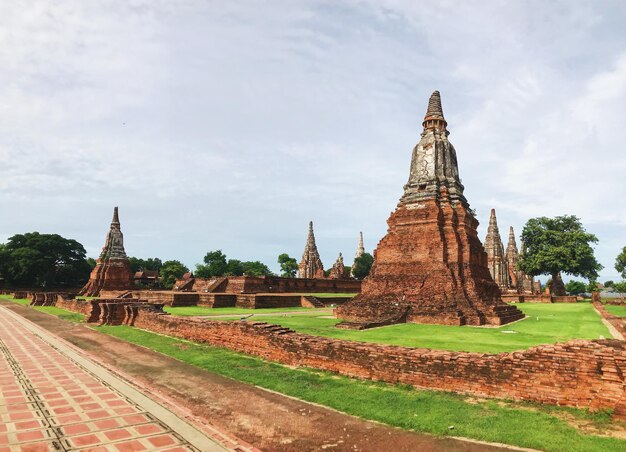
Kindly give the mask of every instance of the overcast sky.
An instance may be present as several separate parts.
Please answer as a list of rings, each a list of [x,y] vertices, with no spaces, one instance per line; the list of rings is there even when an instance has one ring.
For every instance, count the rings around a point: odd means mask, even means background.
[[[192,268],[208,250],[221,249],[232,259],[261,260],[277,271],[276,256],[284,251],[300,260],[310,219],[314,221],[318,247],[327,268],[342,251],[349,265],[356,250],[358,231],[364,231],[366,249],[371,252],[386,231],[386,220],[400,198],[430,93],[439,89],[467,198],[480,219],[479,236],[484,240],[491,207],[495,207],[505,243],[509,224],[519,233],[528,217],[576,214],[600,240],[595,253],[605,267],[600,279],[618,279],[613,260],[626,242],[626,42],[624,1],[426,1],[404,0],[354,1],[177,1],[171,0],[67,1],[0,0],[0,242],[17,233],[36,231],[78,239],[95,258],[102,247],[114,206],[118,204],[128,255],[180,260]]]

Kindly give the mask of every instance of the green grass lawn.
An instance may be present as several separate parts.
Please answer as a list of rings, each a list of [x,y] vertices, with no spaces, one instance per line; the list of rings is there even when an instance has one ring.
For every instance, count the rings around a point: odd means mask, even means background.
[[[315,311],[315,308],[298,307],[280,308],[251,309],[231,307],[221,308],[213,308],[202,306],[174,307],[169,307],[165,306],[164,310],[172,315],[183,316],[207,316],[228,315],[232,314],[234,318],[239,319],[241,315],[259,314],[263,313],[282,312],[311,312]]]
[[[610,416],[605,412],[592,414],[584,410],[489,400],[483,401],[455,394],[434,391],[418,390],[411,387],[356,380],[326,372],[300,368],[295,369],[225,349],[192,343],[125,326],[96,328],[102,332],[151,349],[208,371],[342,411],[354,415],[406,429],[443,436],[452,435],[550,451],[607,451],[626,450],[626,441],[585,434],[570,425],[564,418],[594,426],[600,431],[604,431],[611,425]]]
[[[15,299],[14,300],[13,295],[0,294],[0,299],[5,300],[11,301],[19,304],[26,305],[30,304],[31,300],[27,299]]]
[[[604,305],[605,309],[610,313],[616,316],[622,317],[626,317],[626,306],[608,305]]]
[[[278,324],[303,333],[352,340],[415,347],[420,347],[458,351],[497,353],[525,349],[535,345],[562,342],[575,338],[588,339],[597,339],[601,336],[608,338],[612,337],[591,304],[587,303],[565,304],[527,304],[516,305],[528,316],[524,320],[497,328],[412,324],[402,324],[362,331],[340,330],[333,327],[339,320],[326,315],[314,312],[307,316],[299,315],[264,316],[258,318],[259,321]],[[236,318],[223,318],[219,320],[236,320]]]

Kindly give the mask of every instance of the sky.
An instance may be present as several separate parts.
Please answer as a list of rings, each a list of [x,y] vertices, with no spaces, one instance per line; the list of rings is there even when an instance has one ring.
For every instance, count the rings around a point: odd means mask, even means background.
[[[407,181],[412,148],[418,143],[429,94],[439,89],[467,198],[480,221],[479,236],[484,240],[490,209],[495,207],[503,241],[511,224],[518,235],[529,217],[574,214],[599,238],[595,254],[604,267],[599,280],[618,279],[613,260],[626,244],[626,157],[626,32],[626,8],[623,1],[453,1],[419,2],[412,0],[254,1],[160,0],[0,0],[0,242],[19,232],[57,233],[82,243],[92,258],[100,254],[114,206],[118,206],[128,255],[180,260],[192,269],[209,250],[221,249],[229,258],[263,261],[277,272],[277,256],[285,252],[300,260],[310,220],[314,222],[318,248],[326,268],[343,252],[349,265],[355,253],[359,230],[364,232],[366,250],[371,252],[386,232],[386,223]]]

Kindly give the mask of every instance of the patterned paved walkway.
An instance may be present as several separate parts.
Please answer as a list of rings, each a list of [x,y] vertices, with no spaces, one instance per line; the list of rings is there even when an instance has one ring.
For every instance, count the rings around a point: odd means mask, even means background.
[[[206,435],[170,411],[134,389],[141,397],[128,398],[130,385],[124,391],[120,379],[101,367],[94,373],[85,366],[99,366],[92,362],[79,364],[79,359],[33,324],[0,306],[0,452],[17,451],[64,451],[75,450],[104,451],[125,451],[247,450],[218,435]],[[222,439],[219,443],[208,436]]]

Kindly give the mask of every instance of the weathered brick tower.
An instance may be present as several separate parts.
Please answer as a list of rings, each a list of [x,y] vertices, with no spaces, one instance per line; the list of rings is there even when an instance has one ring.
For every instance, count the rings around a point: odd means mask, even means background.
[[[313,227],[313,222],[311,221],[309,225],[307,240],[301,261],[299,265],[298,274],[298,278],[324,278],[325,276],[323,265],[318,252],[316,245]]]
[[[486,238],[484,244],[484,248],[487,254],[487,258],[488,268],[492,277],[501,290],[505,290],[509,288],[509,273],[505,256],[504,248],[499,231],[495,209],[491,209],[490,219]]]
[[[523,312],[502,302],[500,289],[491,277],[487,264],[487,256],[477,235],[478,222],[474,217],[463,194],[464,188],[459,179],[456,151],[448,139],[447,123],[444,119],[439,92],[435,91],[430,98],[420,141],[413,150],[409,179],[396,210],[389,217],[387,235],[380,241],[374,255],[375,259],[370,275],[364,280],[361,294],[335,311],[338,317],[344,320],[338,327],[360,328],[403,322],[461,325],[504,324],[524,317]]]
[[[133,289],[133,281],[129,261],[124,249],[123,242],[123,235],[121,231],[118,213],[118,207],[115,207],[112,222],[103,248],[100,256],[97,260],[96,266],[91,272],[89,281],[81,290],[79,295],[90,296],[99,296],[101,291],[123,291]]]

